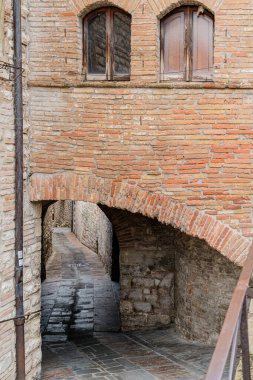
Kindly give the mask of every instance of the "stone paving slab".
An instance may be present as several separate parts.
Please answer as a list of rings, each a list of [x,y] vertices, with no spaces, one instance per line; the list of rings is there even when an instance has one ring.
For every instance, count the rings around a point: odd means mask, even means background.
[[[159,380],[202,380],[206,371],[212,353],[208,347],[201,345],[199,347],[199,351],[200,357],[204,349],[208,351],[208,360],[200,365],[199,361],[195,366],[192,358],[187,358],[175,360],[176,356],[172,356],[161,354],[154,342],[150,340],[149,345],[140,342],[143,334],[143,342],[146,338],[145,333],[127,335],[120,333],[98,333],[85,337],[80,337],[66,343],[45,343],[43,350],[43,371],[42,380],[53,379],[53,380],[74,379],[110,379]],[[175,334],[174,329],[159,331],[153,331],[152,335],[155,341],[159,340],[161,333],[168,339],[172,338],[175,344]],[[180,353],[180,344],[182,339],[178,338],[178,343],[177,352]],[[194,348],[196,352],[196,344],[193,344]],[[184,350],[184,345],[182,344],[181,349]]]

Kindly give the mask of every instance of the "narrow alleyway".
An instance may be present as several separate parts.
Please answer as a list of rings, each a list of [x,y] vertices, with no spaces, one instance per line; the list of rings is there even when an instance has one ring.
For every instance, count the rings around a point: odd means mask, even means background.
[[[48,263],[47,272],[47,278],[42,287],[42,307],[43,363],[42,380],[116,379],[121,380],[149,380],[153,379],[168,380],[198,380],[203,379],[214,348],[188,342],[178,337],[173,327],[169,329],[125,334],[118,332],[120,328],[119,305],[119,290],[116,284],[112,283],[109,277],[105,272],[97,255],[82,245],[68,229],[56,229],[53,235],[53,242],[54,252]]]
[[[53,254],[49,261],[47,269],[47,279],[43,282],[42,289],[42,332],[44,341],[66,341],[69,337],[95,331],[119,331],[120,327],[119,308],[118,294],[119,294],[118,284],[112,282],[106,273],[97,255],[87,248],[83,246],[67,228],[56,228],[53,237]]]

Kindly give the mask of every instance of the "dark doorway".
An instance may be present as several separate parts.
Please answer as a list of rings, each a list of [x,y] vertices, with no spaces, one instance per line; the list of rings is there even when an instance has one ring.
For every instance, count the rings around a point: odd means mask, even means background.
[[[118,239],[114,229],[113,227],[112,249],[112,262],[111,277],[112,281],[120,283],[120,251]]]

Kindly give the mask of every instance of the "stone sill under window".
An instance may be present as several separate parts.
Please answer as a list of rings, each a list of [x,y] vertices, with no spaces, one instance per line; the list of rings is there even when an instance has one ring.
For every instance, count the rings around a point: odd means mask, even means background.
[[[148,89],[207,89],[205,90],[212,89],[253,89],[253,84],[248,84],[232,83],[228,84],[220,82],[167,82],[148,82],[126,81],[84,81],[86,82],[74,81],[59,82],[48,80],[49,81],[44,80],[44,81],[31,80],[27,83],[29,87],[42,87],[65,88],[122,88],[129,89],[133,88]]]

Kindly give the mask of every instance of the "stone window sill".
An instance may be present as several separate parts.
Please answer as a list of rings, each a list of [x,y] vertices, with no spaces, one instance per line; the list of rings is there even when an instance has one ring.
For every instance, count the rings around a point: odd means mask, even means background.
[[[129,88],[129,89],[133,88],[168,89],[253,89],[253,84],[248,84],[232,83],[228,84],[220,82],[211,82],[213,81],[205,82],[159,82],[128,81],[87,81],[83,82],[79,81],[74,81],[58,82],[51,80],[45,81],[32,80],[28,82],[28,87],[41,87],[78,88]]]

